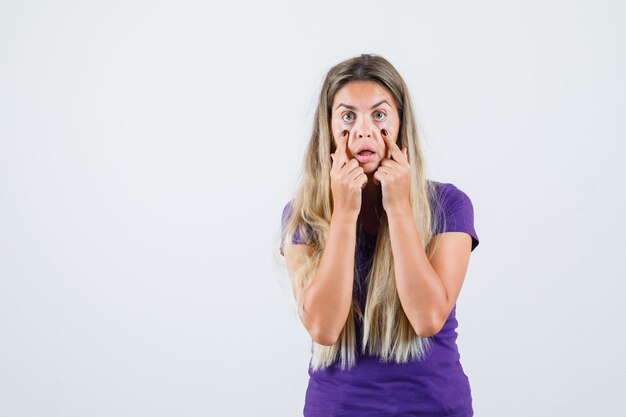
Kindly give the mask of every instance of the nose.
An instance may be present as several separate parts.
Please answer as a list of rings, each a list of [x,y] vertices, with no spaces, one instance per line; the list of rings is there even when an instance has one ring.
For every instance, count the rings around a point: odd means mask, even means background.
[[[365,120],[364,120],[357,126],[356,131],[356,137],[361,138],[371,138],[372,136],[372,126]]]

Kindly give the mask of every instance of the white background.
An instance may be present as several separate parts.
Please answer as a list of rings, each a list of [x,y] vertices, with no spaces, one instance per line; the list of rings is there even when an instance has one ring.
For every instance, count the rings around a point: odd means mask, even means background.
[[[271,251],[283,208],[295,189],[322,79],[332,65],[362,53],[380,53],[394,64],[410,86],[427,160],[435,180],[454,183],[472,199],[480,245],[473,253],[457,309],[460,357],[471,384],[476,416],[625,416],[626,369],[623,302],[626,246],[624,181],[626,6],[620,1],[299,2],[113,1],[0,1],[0,416],[301,416],[311,340],[297,318],[285,271],[276,265]]]

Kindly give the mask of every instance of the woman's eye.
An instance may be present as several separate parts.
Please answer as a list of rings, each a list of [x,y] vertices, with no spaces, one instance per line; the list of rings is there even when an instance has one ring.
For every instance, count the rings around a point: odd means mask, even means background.
[[[377,118],[377,120],[385,120],[383,119],[387,116],[386,115],[385,113],[381,111],[377,111],[376,113],[375,111],[375,118]],[[380,117],[377,116],[380,115]]]
[[[351,112],[347,112],[342,115],[342,120],[346,122],[350,122],[354,120],[354,114]],[[373,113],[376,120],[381,121],[385,119],[387,115],[383,112],[381,111],[377,111]]]

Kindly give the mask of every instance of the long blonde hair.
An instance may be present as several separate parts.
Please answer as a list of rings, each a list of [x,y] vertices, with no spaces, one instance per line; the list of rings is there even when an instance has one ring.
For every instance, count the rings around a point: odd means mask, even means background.
[[[333,66],[327,74],[322,86],[314,118],[313,129],[305,153],[300,181],[292,201],[292,213],[278,237],[287,251],[297,230],[304,241],[313,246],[313,254],[304,260],[304,267],[298,275],[290,278],[292,286],[299,289],[300,298],[296,300],[299,317],[303,316],[303,295],[320,263],[328,234],[333,208],[330,184],[331,154],[335,149],[331,128],[331,107],[335,93],[350,81],[376,81],[387,89],[394,99],[400,118],[400,128],[397,140],[398,147],[408,147],[408,157],[411,167],[412,183],[410,198],[413,214],[421,242],[430,258],[436,249],[429,246],[436,229],[442,230],[431,212],[431,202],[438,202],[435,184],[425,178],[425,167],[410,96],[405,83],[396,69],[383,57],[371,54],[363,54]],[[350,368],[355,364],[356,352],[356,316],[363,319],[362,353],[379,356],[383,362],[394,361],[398,363],[423,359],[430,344],[430,338],[418,337],[403,310],[397,292],[387,216],[383,214],[379,228],[370,272],[366,278],[367,288],[365,311],[361,311],[358,301],[353,297],[350,312],[337,342],[330,347],[313,342],[311,366],[314,371],[332,365],[339,357],[342,369]]]

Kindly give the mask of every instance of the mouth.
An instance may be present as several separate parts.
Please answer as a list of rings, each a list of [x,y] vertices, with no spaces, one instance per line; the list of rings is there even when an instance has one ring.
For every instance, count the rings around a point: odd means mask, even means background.
[[[366,148],[362,148],[355,156],[355,157],[359,162],[364,163],[370,162],[376,159],[376,154],[372,149]]]

